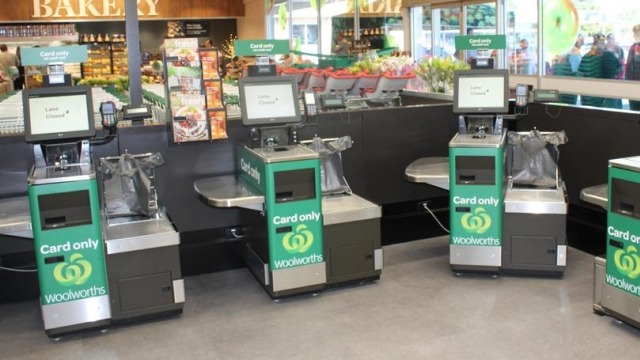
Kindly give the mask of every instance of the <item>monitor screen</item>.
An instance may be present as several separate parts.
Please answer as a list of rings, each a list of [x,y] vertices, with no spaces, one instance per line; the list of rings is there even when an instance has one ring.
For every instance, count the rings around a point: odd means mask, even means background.
[[[95,128],[91,87],[85,86],[58,86],[23,90],[23,103],[25,126],[25,136],[27,142],[56,142],[64,140],[90,138],[95,135]]]
[[[294,124],[301,121],[299,100],[298,95],[298,85],[294,76],[266,76],[264,77],[253,77],[241,78],[239,81],[239,94],[243,124],[249,126]]]
[[[508,113],[509,107],[509,95],[508,72],[504,69],[478,69],[474,70],[459,70],[454,73],[454,87],[453,112],[459,114],[495,114]]]

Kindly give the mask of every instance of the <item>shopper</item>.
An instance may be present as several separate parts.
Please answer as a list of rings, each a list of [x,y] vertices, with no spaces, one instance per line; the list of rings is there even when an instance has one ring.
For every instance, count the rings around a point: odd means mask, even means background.
[[[336,55],[342,55],[340,56],[348,55],[349,51],[349,44],[348,42],[342,34],[340,34],[339,33],[337,42],[333,52]]]
[[[25,80],[25,70],[23,65],[19,65],[18,68],[18,76],[14,81],[14,90],[19,90],[23,89]],[[21,56],[20,47],[17,47],[16,51],[16,55],[20,64],[22,64]]]
[[[607,79],[618,79],[622,71],[622,65],[620,52],[614,46],[610,45],[611,42],[610,37],[614,36],[610,33],[606,38],[606,44],[605,42],[604,35],[601,35],[598,45],[602,50],[602,78]],[[604,107],[622,109],[622,100],[618,98],[605,98],[602,105]],[[615,38],[612,39],[615,46]]]
[[[521,39],[519,43],[519,49],[516,50],[516,56],[517,68],[520,74],[526,74],[530,75],[536,73],[535,54],[532,54],[529,48],[529,44],[527,39]]]
[[[213,48],[213,44],[211,40],[209,39],[208,39],[204,42],[203,47],[206,48]]]
[[[579,35],[575,43],[573,48],[571,50],[567,55],[567,60],[571,67],[571,71],[574,73],[577,73],[582,56],[581,50],[584,43],[584,37],[581,35]]]
[[[640,80],[640,24],[636,24],[632,29],[635,39],[635,43],[630,47],[626,62],[625,75],[625,80],[633,80],[637,81]],[[631,110],[640,110],[640,101],[634,100],[629,100]]]
[[[20,65],[17,55],[9,52],[6,44],[0,44],[0,71],[3,71],[7,76],[13,80],[18,76],[18,68]]]

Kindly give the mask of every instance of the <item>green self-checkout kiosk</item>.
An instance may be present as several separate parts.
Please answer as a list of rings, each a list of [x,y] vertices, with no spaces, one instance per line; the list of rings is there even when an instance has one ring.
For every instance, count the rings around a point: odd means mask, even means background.
[[[454,112],[459,114],[459,130],[449,144],[450,234],[450,266],[455,272],[474,271],[499,272],[501,267],[502,239],[502,218],[506,177],[504,166],[506,138],[506,133],[503,129],[503,114],[508,112],[508,73],[504,70],[472,70],[464,72],[457,72],[455,81]]]
[[[608,183],[603,197],[607,207],[606,257],[596,257],[595,264],[594,291],[594,311],[599,314],[606,314],[640,328],[640,230],[640,174],[640,156],[610,160],[608,170]]]
[[[279,298],[302,293],[314,293],[331,285],[379,278],[382,267],[382,250],[380,240],[381,207],[353,194],[339,194],[332,196],[323,196],[321,185],[321,160],[318,152],[297,143],[295,128],[301,123],[299,96],[295,77],[285,76],[243,77],[239,84],[243,123],[250,127],[252,144],[238,144],[236,154],[237,175],[199,179],[194,184],[194,190],[204,202],[215,207],[242,207],[242,239],[244,260],[248,269],[272,298]]]
[[[557,276],[563,274],[566,264],[566,218],[567,208],[566,193],[557,168],[558,154],[556,146],[565,142],[564,132],[544,133],[534,130],[523,133],[507,131],[503,122],[508,118],[514,120],[525,113],[526,98],[516,100],[516,110],[510,114],[508,76],[507,70],[475,69],[456,72],[454,78],[455,88],[453,109],[458,115],[458,132],[449,143],[449,158],[420,158],[407,167],[405,174],[409,181],[427,183],[450,191],[450,266],[456,274],[466,272],[507,273]]]
[[[91,160],[90,139],[94,141],[95,129],[91,87],[61,85],[23,91],[26,142],[32,143],[35,161],[28,178],[28,193],[40,289],[40,298],[45,331],[51,338],[92,329],[104,329],[112,323],[177,313],[181,313],[185,298],[179,258],[179,235],[169,218],[159,204],[155,189],[155,175],[153,168],[159,161],[152,162],[148,158],[159,158],[159,154],[122,155],[118,157],[102,158],[98,172]]]
[[[91,163],[88,139],[95,135],[91,87],[55,87],[23,91],[26,141],[33,144],[35,164],[28,177],[28,191],[40,290],[40,297],[45,331],[50,336],[108,326],[111,318],[103,239],[101,229],[99,197],[95,170]]]

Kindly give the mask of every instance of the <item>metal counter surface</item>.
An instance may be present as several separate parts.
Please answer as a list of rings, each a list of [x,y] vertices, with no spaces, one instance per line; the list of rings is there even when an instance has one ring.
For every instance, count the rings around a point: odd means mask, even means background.
[[[584,201],[601,207],[606,210],[608,207],[608,184],[603,184],[599,185],[593,186],[582,189],[580,193],[580,199]]]
[[[471,147],[494,148],[498,148],[503,147],[506,143],[506,138],[507,132],[503,132],[502,134],[486,134],[482,137],[475,134],[463,134],[457,133],[449,143],[449,147]]]
[[[164,212],[159,211],[157,218],[132,221],[127,217],[119,218],[113,218],[108,222],[103,216],[103,228],[104,238],[108,254],[112,254],[167,246],[176,245],[180,243],[179,235]]]
[[[230,207],[241,207],[261,211],[265,202],[265,197],[252,189],[241,181],[234,175],[221,176],[199,179],[194,182],[194,190],[199,197],[208,205],[215,207],[227,208]]]
[[[264,196],[257,193],[233,175],[199,179],[194,182],[194,190],[207,205],[220,208],[239,207],[262,211],[265,200]],[[381,207],[357,195],[337,195],[322,197],[323,224],[327,225],[378,218],[382,216]]]
[[[405,171],[405,176],[408,181],[416,183],[426,183],[449,191],[449,159],[446,157],[425,157],[414,161],[408,165]]]
[[[29,185],[38,185],[85,180],[94,179],[96,176],[94,168],[90,164],[69,164],[65,166],[57,166],[35,167],[32,170],[27,180]]]
[[[516,188],[510,187],[506,192],[504,201],[505,207],[505,212],[512,213],[541,214],[567,214],[568,205],[565,199],[564,189],[561,186],[555,189],[535,188]]]
[[[0,234],[29,238],[33,238],[28,196],[18,197],[0,199]]]
[[[640,171],[640,156],[635,156],[633,157],[629,157],[617,159],[613,159],[608,162],[611,166],[635,172]]]
[[[326,196],[322,198],[323,225],[328,225],[365,220],[377,218],[381,218],[382,214],[381,207],[357,195],[353,194],[349,195],[344,195]]]
[[[265,147],[261,148],[246,148],[264,160],[264,163],[272,163],[276,162],[298,160],[315,159],[319,158],[319,154],[315,151],[300,145],[292,145],[288,146]]]

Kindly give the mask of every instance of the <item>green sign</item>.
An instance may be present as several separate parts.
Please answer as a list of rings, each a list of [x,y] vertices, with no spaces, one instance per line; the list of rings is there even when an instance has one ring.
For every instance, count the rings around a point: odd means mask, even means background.
[[[21,63],[23,66],[42,65],[47,65],[53,63],[82,63],[87,61],[88,55],[87,45],[68,45],[70,46],[50,47],[43,47],[21,48]]]
[[[269,266],[273,271],[300,266],[311,265],[323,262],[323,226],[320,183],[320,163],[318,158],[302,160],[273,162],[266,163],[253,153],[242,146],[237,146],[237,166],[240,178],[245,182],[264,194],[269,248]],[[279,201],[276,197],[276,190],[278,174],[298,174],[307,179],[307,174],[312,174],[314,181],[314,187],[313,196],[303,199],[287,201]]]
[[[450,245],[475,246],[487,246],[500,247],[502,243],[503,190],[501,181],[503,152],[502,148],[449,147],[450,160],[450,216],[451,222]],[[495,181],[491,184],[466,184],[457,182],[457,172],[462,170],[455,164],[463,158],[478,159],[487,158],[494,162],[495,168]]]
[[[95,179],[80,181],[71,181],[51,184],[31,185],[28,189],[37,265],[42,305],[57,304],[108,295],[104,247],[100,223],[99,196]],[[77,224],[63,224],[66,226],[54,226],[44,223],[48,212],[66,209],[61,205],[51,205],[80,200],[86,200],[88,214]]]
[[[615,205],[623,202],[620,193],[627,194],[640,190],[640,173],[609,165],[609,197],[607,217],[606,272],[605,280],[608,285],[640,297],[640,233],[638,229],[638,219],[625,209],[614,209]],[[629,193],[629,189],[634,190]],[[624,191],[617,190],[624,189]]]
[[[468,35],[466,36],[455,36],[455,46],[456,50],[472,50],[495,49],[506,49],[506,35]]]
[[[242,56],[266,56],[280,54],[287,54],[291,51],[290,49],[288,40],[235,40],[234,45],[234,54]]]

